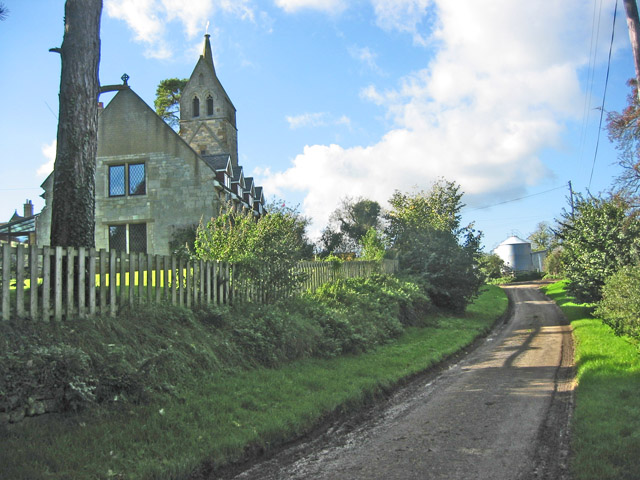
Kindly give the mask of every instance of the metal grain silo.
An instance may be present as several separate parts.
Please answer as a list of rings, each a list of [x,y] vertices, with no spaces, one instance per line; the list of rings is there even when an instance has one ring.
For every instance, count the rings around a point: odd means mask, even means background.
[[[531,256],[531,245],[530,243],[515,236],[511,236],[504,241],[492,251],[503,260],[508,267],[512,269],[515,273],[533,271],[534,269]]]

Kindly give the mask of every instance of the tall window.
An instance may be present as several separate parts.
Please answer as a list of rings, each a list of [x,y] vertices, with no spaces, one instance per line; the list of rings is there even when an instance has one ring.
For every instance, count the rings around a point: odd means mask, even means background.
[[[197,117],[200,115],[199,110],[200,105],[199,104],[199,100],[197,96],[193,98],[193,103],[192,107],[193,113],[193,117]]]
[[[118,251],[123,251],[127,253],[136,252],[147,253],[147,230],[145,222],[140,224],[129,224],[113,225],[109,226],[109,248]]]
[[[213,99],[211,95],[208,95],[207,98],[206,103],[207,101],[207,114],[208,116],[212,116],[214,113]]]
[[[130,196],[146,194],[145,163],[130,163],[132,164],[114,165],[109,166],[109,196],[113,197],[129,195]]]

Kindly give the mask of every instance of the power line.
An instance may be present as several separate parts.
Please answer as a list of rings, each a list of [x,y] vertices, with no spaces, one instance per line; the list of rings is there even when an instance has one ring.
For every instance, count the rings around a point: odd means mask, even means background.
[[[587,79],[588,87],[585,93],[583,116],[580,139],[578,156],[578,160],[582,161],[587,134],[587,128],[590,111],[589,106],[591,103],[593,92],[595,72],[595,66],[597,58],[597,46],[599,42],[599,37],[600,25],[602,14],[602,0],[599,1],[599,9],[597,9],[598,1],[594,0],[589,58],[589,63]]]
[[[501,205],[521,200],[529,198],[547,193],[557,190],[566,188],[566,186],[562,186],[556,187],[548,190],[521,197],[512,199],[486,206],[478,207],[468,210],[469,212],[478,210],[487,209],[492,207]]]
[[[602,123],[604,112],[604,108],[607,89],[609,77],[613,43],[614,39],[615,27],[617,14],[617,10],[618,0],[616,0],[614,11],[612,31],[610,45],[605,83],[603,96],[602,103],[600,111],[600,116],[598,132],[596,145],[594,155],[590,177],[589,182],[588,189],[590,189],[594,171],[598,150],[600,140],[600,136],[602,127]]]

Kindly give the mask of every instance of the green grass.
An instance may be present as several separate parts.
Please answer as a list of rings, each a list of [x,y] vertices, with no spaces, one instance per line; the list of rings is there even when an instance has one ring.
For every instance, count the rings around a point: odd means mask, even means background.
[[[437,326],[408,328],[397,340],[360,355],[349,355],[326,359],[309,358],[293,362],[276,369],[262,368],[243,370],[209,372],[195,369],[182,370],[174,388],[167,393],[155,393],[148,404],[136,405],[126,403],[95,407],[77,414],[47,415],[0,428],[0,470],[3,478],[28,479],[112,478],[184,478],[204,462],[219,466],[242,458],[248,449],[266,449],[307,432],[329,415],[357,409],[379,397],[403,380],[426,369],[459,350],[490,329],[496,319],[506,311],[508,301],[501,289],[488,286],[463,315],[455,317],[443,316],[437,318]],[[187,339],[198,349],[198,338]],[[166,336],[173,328],[168,326]]]
[[[568,296],[565,290],[566,282],[562,281],[547,286],[545,292],[558,303],[571,322],[574,336],[577,383],[575,410],[572,425],[572,457],[571,466],[575,480],[637,479],[640,474],[640,357],[637,345],[628,338],[615,336],[612,330],[598,319],[591,318],[591,306],[574,303],[574,299]]]

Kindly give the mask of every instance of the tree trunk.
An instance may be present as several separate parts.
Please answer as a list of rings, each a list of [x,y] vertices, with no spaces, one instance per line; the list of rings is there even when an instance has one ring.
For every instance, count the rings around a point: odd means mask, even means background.
[[[636,0],[624,0],[624,4],[627,18],[627,22],[634,61],[637,85],[639,89],[638,94],[640,97],[640,44],[639,46],[640,38],[640,22]]]
[[[95,247],[94,229],[95,218],[95,161],[97,149],[97,125],[99,85],[98,73],[100,54],[100,39],[99,35],[102,0],[67,0],[65,6],[65,31],[62,46],[57,50],[61,55],[62,64],[59,103],[60,101],[53,191],[51,237],[51,246]]]

